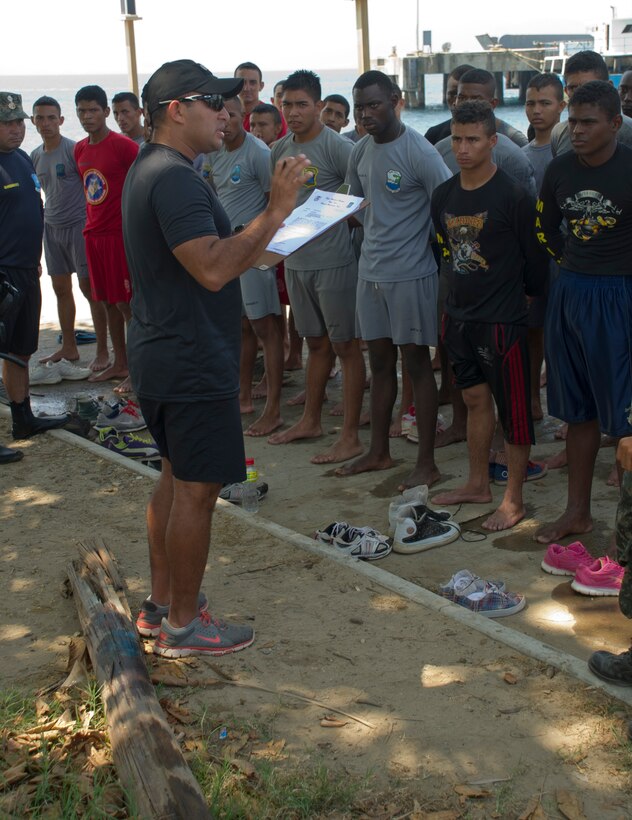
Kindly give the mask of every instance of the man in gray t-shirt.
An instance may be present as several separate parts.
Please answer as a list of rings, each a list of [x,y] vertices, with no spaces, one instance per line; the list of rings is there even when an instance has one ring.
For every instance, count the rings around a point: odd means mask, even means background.
[[[77,272],[80,289],[90,305],[97,342],[97,353],[90,366],[93,371],[107,367],[108,359],[106,321],[103,306],[92,300],[83,233],[86,216],[86,205],[82,179],[74,160],[73,149],[75,142],[61,135],[60,128],[64,121],[59,104],[53,97],[44,96],[35,101],[31,119],[43,141],[30,155],[46,199],[44,214],[44,250],[47,268],[56,297],[62,340],[61,348],[40,361],[58,362],[62,359],[72,362],[80,358],[74,331],[75,309],[72,286],[72,273]]]
[[[266,404],[260,417],[244,431],[246,436],[267,436],[283,424],[280,409],[284,354],[282,329],[279,320],[281,310],[275,268],[265,270],[250,268],[240,276],[243,312],[242,321],[240,373],[240,410],[243,415],[254,412],[252,389],[253,370],[257,351],[257,339],[261,340],[264,357],[266,394]],[[243,107],[239,96],[224,101],[230,119],[224,129],[224,142],[220,149],[207,155],[203,167],[203,174],[214,188],[230,220],[232,230],[249,223],[264,211],[267,204],[271,181],[270,150],[265,144],[246,131],[243,125]]]
[[[301,419],[289,429],[269,437],[270,444],[283,444],[299,439],[321,437],[321,415],[327,381],[335,354],[341,359],[343,384],[343,426],[340,435],[329,448],[311,459],[313,463],[321,464],[345,461],[361,453],[363,448],[357,434],[365,380],[364,360],[356,334],[355,313],[355,297],[357,282],[357,265],[347,222],[342,222],[289,257],[285,264],[286,285],[298,333],[307,339],[308,358],[304,412]],[[284,81],[283,111],[290,133],[272,145],[272,163],[304,152],[311,162],[304,172],[305,182],[297,200],[302,205],[316,189],[334,192],[344,183],[349,155],[353,147],[350,141],[323,125],[318,116],[322,108],[320,80],[312,71],[297,71]]]
[[[380,71],[369,71],[359,77],[353,88],[354,110],[359,122],[367,131],[367,136],[355,145],[349,163],[347,178],[352,194],[365,196],[370,202],[364,217],[364,238],[360,257],[357,305],[361,334],[368,344],[372,378],[371,395],[371,444],[369,452],[338,470],[339,476],[394,467],[389,448],[389,428],[397,391],[397,346],[401,348],[412,383],[417,418],[418,450],[416,465],[402,486],[433,485],[440,477],[433,455],[437,410],[437,392],[428,349],[437,339],[437,266],[429,242],[431,229],[430,202],[434,189],[450,177],[450,172],[433,146],[414,130],[406,128],[397,115],[398,97],[389,78]]]

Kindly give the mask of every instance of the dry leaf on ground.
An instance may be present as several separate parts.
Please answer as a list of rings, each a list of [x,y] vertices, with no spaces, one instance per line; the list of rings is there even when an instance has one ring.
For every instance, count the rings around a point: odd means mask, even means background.
[[[558,789],[555,794],[558,809],[567,820],[586,820],[586,816],[583,810],[583,806],[582,802],[578,796],[566,790]]]
[[[503,676],[503,681],[510,685],[514,685],[518,683],[518,678],[513,673],[509,672],[505,672]]]
[[[466,784],[454,786],[454,791],[462,797],[477,799],[489,797],[491,793],[490,791],[479,786],[474,786]]]

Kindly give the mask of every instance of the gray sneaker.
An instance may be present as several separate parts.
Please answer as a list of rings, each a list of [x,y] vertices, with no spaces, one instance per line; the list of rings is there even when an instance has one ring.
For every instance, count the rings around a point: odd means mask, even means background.
[[[153,653],[163,657],[174,658],[198,654],[213,656],[219,656],[239,651],[253,644],[255,635],[252,627],[230,623],[214,618],[207,612],[201,612],[188,626],[181,628],[174,628],[163,618],[159,634],[154,644]]]
[[[160,632],[162,620],[168,616],[169,609],[169,605],[164,606],[156,604],[148,598],[143,601],[138,615],[136,621],[136,627],[140,635],[147,637],[157,637]],[[198,598],[198,607],[200,612],[208,610],[208,601],[204,593],[200,592]]]

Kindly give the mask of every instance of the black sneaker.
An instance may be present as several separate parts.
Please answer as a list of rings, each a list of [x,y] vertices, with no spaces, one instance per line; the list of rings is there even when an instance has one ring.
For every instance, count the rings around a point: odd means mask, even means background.
[[[452,520],[445,520],[437,519],[426,507],[418,508],[407,508],[405,514],[398,518],[393,541],[393,551],[397,553],[408,554],[416,553],[454,542],[460,535],[460,527],[458,523]]]
[[[588,667],[597,677],[612,684],[620,686],[632,686],[632,646],[630,649],[617,655],[606,651],[598,651],[593,653],[588,661]]]

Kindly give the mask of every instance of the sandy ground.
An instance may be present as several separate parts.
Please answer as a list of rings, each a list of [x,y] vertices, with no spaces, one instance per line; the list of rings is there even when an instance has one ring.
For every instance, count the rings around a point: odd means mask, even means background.
[[[276,691],[291,690],[362,718],[371,728],[351,719],[341,728],[320,727],[325,709],[261,691],[228,687],[196,690],[185,697],[188,707],[211,716],[213,726],[265,725],[268,736],[284,743],[279,765],[323,758],[329,766],[355,775],[370,772],[375,788],[386,789],[402,784],[425,808],[454,808],[454,786],[474,783],[492,793],[471,816],[517,817],[532,796],[540,794],[547,816],[558,816],[556,798],[560,789],[579,794],[588,818],[632,817],[629,802],[630,755],[616,733],[626,707],[437,613],[403,599],[338,564],[303,552],[220,510],[216,516],[206,588],[215,610],[226,616],[253,618],[258,637],[253,649],[221,661],[222,669],[242,681]],[[79,627],[73,600],[63,597],[65,564],[75,556],[77,542],[99,535],[109,543],[122,565],[134,609],[147,592],[144,506],[153,482],[50,437],[40,437],[24,444],[25,460],[3,468],[0,478],[0,552],[0,676],[4,686],[33,690],[60,677],[70,639]],[[583,658],[598,647],[621,649],[629,645],[630,624],[618,613],[616,601],[585,598],[570,593],[568,583],[539,571],[542,549],[530,538],[537,522],[556,514],[565,497],[565,470],[526,487],[531,519],[512,532],[473,543],[458,541],[441,549],[410,556],[388,556],[379,567],[431,589],[462,567],[506,580],[508,587],[527,593],[529,608],[503,623]],[[389,499],[410,463],[412,445],[400,439],[392,444],[398,467],[379,474],[339,479],[308,461],[322,442],[272,447],[262,441],[248,440],[248,450],[271,489],[258,515],[302,533],[341,518],[385,529]],[[617,491],[605,486],[613,450],[601,451],[595,482],[596,529],[585,542],[598,555],[604,550],[614,513]],[[34,389],[39,407],[48,410],[72,404],[72,395],[87,388],[86,383]],[[458,445],[437,453],[447,486],[465,471],[465,447]],[[550,418],[544,425],[537,456],[556,451]],[[474,529],[482,510],[466,506],[458,518]],[[9,421],[0,415],[0,441],[9,440]],[[42,333],[42,351],[54,346],[53,331]],[[301,388],[302,374],[298,372],[287,395]],[[332,381],[327,413],[337,397],[337,385]],[[338,421],[324,414],[328,437]],[[209,670],[201,660],[195,672],[203,677]],[[299,412],[287,410],[287,422]]]

